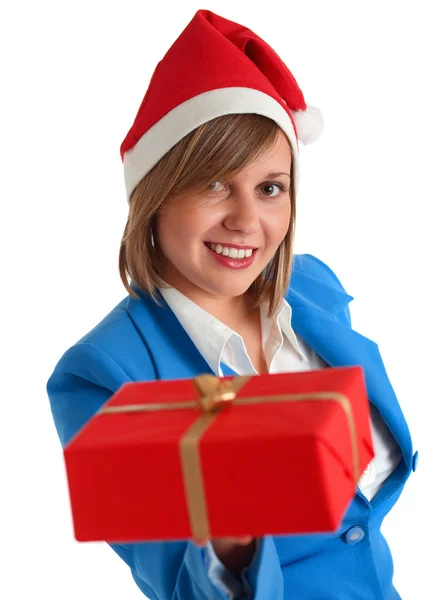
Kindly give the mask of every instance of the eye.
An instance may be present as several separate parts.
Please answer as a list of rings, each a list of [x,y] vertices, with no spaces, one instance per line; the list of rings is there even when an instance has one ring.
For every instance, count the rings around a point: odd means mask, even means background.
[[[266,197],[273,198],[274,198],[278,196],[282,193],[287,191],[287,189],[285,185],[279,182],[266,182],[260,186],[263,189],[271,189],[275,188],[278,189],[278,193],[276,195],[272,195],[271,196],[270,191],[268,196]]]
[[[224,184],[220,181],[215,181],[210,184],[208,189],[209,189],[210,192],[213,192],[222,191],[217,188],[217,184],[223,185]]]
[[[280,182],[266,182],[258,186],[262,189],[269,193],[264,193],[265,196],[269,198],[274,198],[287,191],[287,187]],[[210,184],[208,188],[210,192],[215,193],[223,191],[220,187],[226,185],[221,181],[215,181]],[[278,190],[278,193],[276,194],[271,193],[271,191]]]

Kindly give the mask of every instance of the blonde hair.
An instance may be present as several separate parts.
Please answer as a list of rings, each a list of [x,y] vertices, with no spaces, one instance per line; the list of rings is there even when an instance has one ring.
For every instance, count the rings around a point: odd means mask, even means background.
[[[273,147],[281,130],[275,122],[261,115],[245,113],[221,116],[202,125],[180,140],[145,176],[136,187],[131,196],[128,216],[121,242],[119,256],[119,271],[123,284],[130,296],[137,299],[139,295],[130,287],[128,276],[137,288],[158,302],[157,291],[160,281],[155,258],[154,233],[156,216],[160,208],[172,202],[178,196],[206,191],[211,183],[220,179],[231,177]],[[269,316],[272,316],[287,291],[291,275],[293,256],[294,227],[296,219],[296,207],[294,185],[294,162],[292,153],[290,194],[291,202],[291,217],[288,231],[270,263],[251,285],[247,292],[257,306],[264,301],[269,301]]]

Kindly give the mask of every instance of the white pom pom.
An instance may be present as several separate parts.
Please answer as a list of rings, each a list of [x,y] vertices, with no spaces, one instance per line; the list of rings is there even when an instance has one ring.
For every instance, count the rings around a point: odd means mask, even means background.
[[[306,110],[302,111],[292,111],[292,114],[295,124],[297,130],[298,138],[304,145],[312,143],[318,139],[322,135],[324,128],[324,121],[323,116],[319,108],[311,106],[307,106]]]

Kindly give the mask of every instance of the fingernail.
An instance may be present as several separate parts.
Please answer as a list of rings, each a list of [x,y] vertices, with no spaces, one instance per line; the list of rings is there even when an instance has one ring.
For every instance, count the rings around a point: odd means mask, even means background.
[[[253,539],[252,536],[244,536],[240,538],[241,543],[245,544],[249,544],[252,540]]]

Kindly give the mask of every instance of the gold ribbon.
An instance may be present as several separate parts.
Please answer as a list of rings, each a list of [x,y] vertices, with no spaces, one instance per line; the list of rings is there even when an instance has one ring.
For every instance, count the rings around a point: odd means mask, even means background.
[[[232,404],[237,405],[261,404],[275,402],[318,401],[335,401],[340,405],[347,417],[352,453],[355,489],[360,476],[360,468],[355,423],[351,405],[347,396],[337,392],[322,392],[265,396],[255,396],[247,398],[236,398],[237,394],[251,377],[238,376],[231,380],[220,380],[213,375],[202,375],[192,380],[199,395],[196,401],[191,401],[168,403],[154,403],[103,407],[97,414],[111,414],[139,412],[151,412],[169,410],[194,409],[199,408],[202,413],[183,435],[179,443],[180,455],[189,519],[193,538],[206,540],[211,538],[207,506],[199,448],[199,444],[203,435],[216,419],[217,415],[224,407]]]

